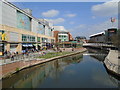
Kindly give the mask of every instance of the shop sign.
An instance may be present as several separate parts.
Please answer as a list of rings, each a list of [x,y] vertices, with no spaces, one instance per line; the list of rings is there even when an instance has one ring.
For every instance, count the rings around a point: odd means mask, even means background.
[[[4,55],[2,54],[4,53],[0,52],[0,56]]]
[[[7,40],[7,36],[6,33],[4,33],[0,32],[0,41],[6,41]]]

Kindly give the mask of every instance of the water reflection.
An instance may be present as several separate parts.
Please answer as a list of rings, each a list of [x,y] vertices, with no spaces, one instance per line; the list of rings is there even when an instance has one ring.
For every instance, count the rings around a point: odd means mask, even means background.
[[[63,58],[53,61],[43,64],[42,64],[38,66],[27,69],[20,72],[15,75],[14,74],[11,78],[3,80],[2,85],[3,83],[3,88],[34,88],[39,87],[40,83],[41,85],[43,81],[49,76],[50,78],[57,79],[61,72],[64,71],[64,70],[67,66],[71,64],[75,64],[79,63],[82,59],[81,60],[82,56],[83,55],[76,55],[72,56]]]
[[[28,69],[26,69],[12,76],[11,78],[3,80],[3,88],[107,88],[117,88],[119,84],[118,85],[119,80],[115,79],[114,78],[114,77],[109,75],[106,70],[102,62],[106,54],[101,53],[103,54],[96,53],[98,54],[90,53],[90,55],[87,51],[85,56],[85,54],[80,54],[63,58],[59,59],[33,67]]]
[[[99,50],[89,49],[88,48],[88,53],[92,53],[92,55],[89,55],[94,58],[95,58],[95,59],[103,62],[104,61],[106,56],[107,56],[108,53],[103,51],[104,50],[101,51],[102,50],[97,51]],[[110,80],[115,84],[113,85],[117,85],[119,89],[120,87],[120,79],[116,76],[111,73],[106,69],[107,74],[108,73]],[[96,53],[97,53],[97,54],[96,55]]]

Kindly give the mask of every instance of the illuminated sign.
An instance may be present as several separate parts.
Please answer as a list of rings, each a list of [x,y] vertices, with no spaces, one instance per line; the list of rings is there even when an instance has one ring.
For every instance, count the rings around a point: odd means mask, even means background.
[[[111,32],[115,32],[113,29],[112,31],[108,31]]]
[[[7,36],[6,33],[0,32],[0,41],[6,41],[7,40]]]
[[[4,53],[0,52],[0,56],[4,55],[2,54]]]

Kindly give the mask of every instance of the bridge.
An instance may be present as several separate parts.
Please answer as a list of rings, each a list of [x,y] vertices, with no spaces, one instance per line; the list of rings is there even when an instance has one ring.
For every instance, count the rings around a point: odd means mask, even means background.
[[[113,45],[106,44],[102,43],[85,43],[84,42],[83,47],[88,47],[95,48],[108,50],[113,49],[114,49],[118,48]]]

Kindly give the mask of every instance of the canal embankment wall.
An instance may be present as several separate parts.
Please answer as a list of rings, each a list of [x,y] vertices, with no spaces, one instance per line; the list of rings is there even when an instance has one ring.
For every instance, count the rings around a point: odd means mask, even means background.
[[[76,51],[72,53],[64,55],[51,58],[47,59],[39,59],[39,58],[36,60],[24,61],[26,60],[22,61],[16,62],[8,64],[2,65],[1,64],[0,68],[2,68],[2,70],[0,74],[1,76],[0,75],[0,80],[11,76],[11,75],[16,73],[24,69],[32,67],[43,63],[50,62],[50,61],[65,57],[74,55],[85,52],[86,51],[88,50],[84,48],[82,49],[79,50],[81,51]]]
[[[119,57],[118,52],[119,54],[118,50],[110,50],[107,56],[104,61],[104,63],[107,69],[111,72],[119,76],[120,76],[120,58],[119,60],[118,55]]]

